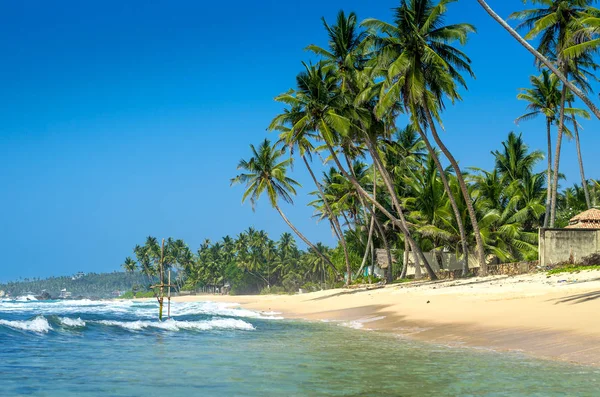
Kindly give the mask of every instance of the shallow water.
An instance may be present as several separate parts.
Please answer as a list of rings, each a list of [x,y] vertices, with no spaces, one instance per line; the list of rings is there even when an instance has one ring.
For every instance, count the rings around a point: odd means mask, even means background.
[[[66,301],[62,302],[0,302],[0,395],[71,396],[156,396],[160,395],[219,396],[574,396],[600,396],[600,369],[531,359],[518,354],[436,346],[397,338],[391,335],[352,329],[335,323],[319,324],[285,320],[272,313],[261,314],[230,305],[210,303],[175,303],[172,307],[173,319],[160,323],[156,319],[157,307],[156,303],[120,302]]]

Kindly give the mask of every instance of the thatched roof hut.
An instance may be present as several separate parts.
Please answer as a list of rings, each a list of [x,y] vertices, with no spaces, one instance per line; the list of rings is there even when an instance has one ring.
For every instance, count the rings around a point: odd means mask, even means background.
[[[577,229],[600,229],[600,210],[598,209],[592,208],[581,213],[577,215],[570,219],[569,224],[566,228]]]

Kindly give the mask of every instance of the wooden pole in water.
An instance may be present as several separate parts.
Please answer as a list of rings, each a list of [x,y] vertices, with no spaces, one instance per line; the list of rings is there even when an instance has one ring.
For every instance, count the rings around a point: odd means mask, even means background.
[[[170,320],[170,311],[171,293],[171,272],[169,269],[168,274],[168,317]]]
[[[164,237],[162,240],[161,248],[160,269],[160,290],[159,311],[159,320],[162,321],[163,304],[164,300]]]

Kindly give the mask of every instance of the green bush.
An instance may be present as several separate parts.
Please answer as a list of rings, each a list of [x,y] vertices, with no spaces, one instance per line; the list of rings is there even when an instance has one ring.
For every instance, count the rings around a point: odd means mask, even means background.
[[[303,284],[301,288],[305,291],[308,292],[313,292],[320,291],[321,289],[321,285],[313,282],[308,282],[304,284]]]
[[[372,283],[374,284],[379,282],[383,280],[384,279],[379,278],[376,276],[370,276],[372,277],[366,276],[360,276],[353,280],[352,284],[356,285],[357,284],[367,284]]]
[[[288,293],[283,286],[272,286],[269,288],[263,288],[260,292],[261,295],[278,294],[282,295]]]

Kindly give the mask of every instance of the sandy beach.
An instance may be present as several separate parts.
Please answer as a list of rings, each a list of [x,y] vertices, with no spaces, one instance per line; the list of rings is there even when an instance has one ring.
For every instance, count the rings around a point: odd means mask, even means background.
[[[293,295],[229,296],[205,295],[173,298],[177,301],[202,301],[235,302],[251,310],[280,312],[284,317],[311,320],[339,321],[341,325],[368,330],[392,332],[400,336],[446,345],[485,348],[502,351],[517,350],[537,357],[591,365],[600,365],[600,296],[600,271],[587,271],[574,274],[567,273],[549,276],[543,273],[514,276],[498,276],[431,282],[417,282],[387,286],[379,289],[340,289]]]

